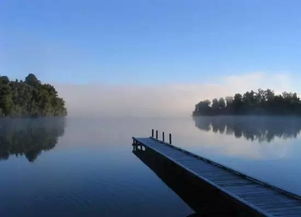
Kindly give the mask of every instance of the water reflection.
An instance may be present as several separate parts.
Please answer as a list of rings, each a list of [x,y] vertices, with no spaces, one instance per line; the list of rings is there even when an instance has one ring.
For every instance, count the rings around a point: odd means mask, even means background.
[[[64,134],[65,122],[65,118],[43,118],[39,119],[4,119],[0,120],[0,159],[8,159],[10,155],[25,155],[28,161],[33,162],[42,151],[49,150],[55,147],[56,143],[57,145],[58,138]]]
[[[188,173],[183,169],[154,151],[144,146],[133,144],[133,153],[146,165],[169,187],[195,212],[187,217],[214,217],[221,216],[228,217],[226,216],[236,217],[240,216],[249,217],[258,215],[249,210],[245,210],[245,208],[238,205],[224,196],[204,182],[200,182],[196,177]]]
[[[296,138],[300,132],[301,128],[301,118],[292,116],[284,117],[258,116],[202,116],[198,117],[194,117],[195,125],[200,129],[206,131],[211,131],[215,133],[234,135],[237,139],[242,137],[248,140],[255,141],[264,142],[270,142],[277,138],[287,139],[288,138]]]

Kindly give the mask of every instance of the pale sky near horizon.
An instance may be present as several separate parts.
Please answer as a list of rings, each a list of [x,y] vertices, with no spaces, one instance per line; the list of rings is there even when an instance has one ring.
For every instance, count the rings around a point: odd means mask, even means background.
[[[58,85],[60,92],[67,98],[68,104],[72,104],[70,88],[81,89],[73,85],[86,85],[84,100],[91,95],[93,85],[117,98],[113,93],[123,90],[128,94],[125,98],[130,101],[127,86],[133,86],[134,92],[148,90],[150,94],[166,90],[165,84],[171,89],[165,92],[181,91],[182,97],[189,98],[189,108],[199,97],[213,97],[212,92],[216,94],[228,94],[249,88],[268,87],[273,88],[277,91],[287,90],[300,92],[301,66],[300,62],[301,50],[301,2],[297,0],[251,0],[193,0],[189,1],[177,0],[112,0],[108,1],[94,0],[81,1],[77,0],[1,0],[0,5],[0,74],[8,76],[12,79],[23,79],[30,72],[35,73],[40,80]],[[196,85],[200,85],[200,90],[209,94],[193,94]],[[211,90],[218,85],[220,92]],[[138,100],[140,96],[134,94],[134,100]],[[166,94],[166,98],[172,97],[174,93],[170,95]],[[145,105],[147,110],[152,105]],[[109,104],[113,99],[107,99]]]

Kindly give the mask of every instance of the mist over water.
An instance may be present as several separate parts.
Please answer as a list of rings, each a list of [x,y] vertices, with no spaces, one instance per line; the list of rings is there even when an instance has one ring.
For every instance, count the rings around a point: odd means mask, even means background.
[[[158,129],[160,139],[162,131],[173,133],[173,141],[175,145],[257,178],[301,195],[301,173],[299,168],[301,151],[300,124],[300,119],[295,117],[258,117],[252,116],[240,117],[222,116],[218,117],[138,118],[129,117],[117,118],[74,118],[70,117],[65,119],[8,119],[0,122],[0,151],[1,155],[0,166],[1,177],[0,182],[0,216],[53,216],[62,213],[67,216],[188,216],[195,212],[172,190],[132,153],[132,136],[145,137],[150,135],[152,129]]]
[[[155,83],[147,84],[143,83],[125,84],[108,84],[100,83],[78,84],[56,84],[55,86],[59,93],[65,100],[67,105],[69,117],[83,117],[87,118],[104,117],[160,117],[164,118],[169,117],[186,117],[190,116],[195,106],[200,100],[231,96],[238,92],[244,92],[261,88],[265,90],[269,88],[275,90],[275,93],[281,93],[284,91],[301,91],[298,89],[294,89],[292,84],[296,79],[286,74],[276,73],[272,76],[263,72],[253,72],[239,75],[222,76],[210,82],[184,83]],[[269,80],[269,83],[264,81]]]

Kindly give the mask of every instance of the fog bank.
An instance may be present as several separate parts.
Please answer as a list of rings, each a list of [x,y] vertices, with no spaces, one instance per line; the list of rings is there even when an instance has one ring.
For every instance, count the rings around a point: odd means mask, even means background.
[[[294,89],[293,80],[286,74],[275,74],[272,76],[265,73],[251,73],[239,76],[229,76],[216,81],[215,83],[201,84],[173,84],[141,85],[136,84],[132,85],[128,85],[122,84],[118,85],[98,84],[56,84],[59,95],[65,99],[68,110],[69,116],[74,117],[84,117],[88,116],[95,117],[152,117],[157,117],[186,116],[191,115],[195,104],[204,99],[211,99],[217,97],[223,97],[231,95],[237,92],[244,92],[252,89],[255,90],[259,88],[271,88],[276,92],[289,91],[299,91]]]

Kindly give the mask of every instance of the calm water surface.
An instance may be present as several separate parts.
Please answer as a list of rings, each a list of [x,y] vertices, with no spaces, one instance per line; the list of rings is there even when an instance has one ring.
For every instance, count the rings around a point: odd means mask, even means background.
[[[188,117],[168,119],[139,118],[97,119],[70,119],[0,120],[0,216],[153,216],[189,216],[195,212],[132,152],[131,136],[149,136],[152,128],[167,132],[172,132],[174,144],[257,178],[301,195],[301,172],[300,168],[301,150],[301,119],[290,117],[286,118],[256,117],[212,117],[192,118]]]

